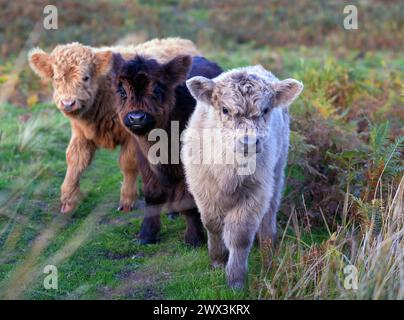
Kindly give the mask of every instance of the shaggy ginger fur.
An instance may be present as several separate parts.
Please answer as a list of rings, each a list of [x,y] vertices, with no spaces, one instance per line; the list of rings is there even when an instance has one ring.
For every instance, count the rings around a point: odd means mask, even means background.
[[[248,256],[257,232],[262,246],[266,247],[275,240],[276,228],[276,217],[284,181],[284,170],[287,159],[289,140],[289,117],[287,108],[300,93],[303,87],[301,83],[293,79],[279,81],[273,74],[258,66],[231,70],[211,80],[198,76],[187,81],[188,88],[198,102],[184,135],[182,154],[188,186],[194,197],[201,214],[202,221],[208,232],[208,246],[210,258],[214,267],[226,264],[226,272],[229,285],[234,288],[242,288],[246,279]],[[226,152],[243,157],[254,162],[253,170],[246,174],[241,172],[237,162],[217,162],[219,156]],[[204,132],[216,129],[222,141],[216,140],[215,162],[206,161],[205,139]],[[254,150],[248,150],[252,144]]]
[[[132,57],[136,54],[144,54],[163,62],[179,54],[199,54],[192,41],[177,38],[155,39],[137,46],[122,47],[124,46],[95,48],[76,43],[56,46],[54,50],[49,54],[38,48],[32,49],[29,54],[29,63],[33,71],[44,80],[52,81],[53,87],[53,98],[56,105],[71,122],[72,132],[71,139],[66,152],[67,168],[65,179],[61,187],[61,212],[67,212],[73,210],[78,203],[80,192],[79,184],[81,175],[91,162],[95,152],[99,147],[112,149],[119,145],[121,146],[119,161],[124,177],[121,192],[119,210],[127,211],[131,209],[136,196],[136,189],[137,167],[134,144],[130,134],[123,128],[118,119],[114,105],[116,96],[112,83],[114,76],[113,65],[119,52],[127,57]]]

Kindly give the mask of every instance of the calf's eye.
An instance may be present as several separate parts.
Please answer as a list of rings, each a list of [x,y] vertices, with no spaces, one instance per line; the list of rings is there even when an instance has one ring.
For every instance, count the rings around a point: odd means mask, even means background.
[[[120,95],[121,99],[125,100],[127,97],[127,95],[122,83],[123,82],[119,82],[118,86],[117,93]]]
[[[223,114],[228,114],[229,112],[229,110],[225,107],[223,107],[222,110]]]
[[[156,85],[153,90],[153,95],[155,99],[159,101],[163,100],[163,90],[161,86],[160,85]]]
[[[268,107],[263,110],[263,114],[266,115],[268,113],[269,109]]]
[[[83,76],[83,81],[87,82],[89,80],[89,76],[85,76],[84,78]]]

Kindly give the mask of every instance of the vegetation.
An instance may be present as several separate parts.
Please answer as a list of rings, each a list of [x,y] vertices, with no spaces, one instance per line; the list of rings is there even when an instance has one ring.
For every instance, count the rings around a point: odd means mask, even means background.
[[[334,2],[300,1],[298,5],[291,1],[255,1],[246,8],[239,0],[213,1],[174,0],[166,1],[56,1],[59,13],[59,30],[42,31],[37,44],[50,50],[55,44],[76,41],[94,45],[104,45],[122,41],[126,43],[156,36],[181,36],[193,39],[204,54],[225,68],[261,63],[281,78],[292,77],[303,81],[305,88],[302,95],[290,109],[293,118],[290,156],[287,171],[287,184],[278,223],[280,232],[278,246],[269,254],[255,248],[250,259],[249,287],[243,292],[234,292],[226,288],[223,271],[210,269],[206,246],[199,249],[188,248],[181,239],[185,224],[182,218],[171,220],[164,216],[161,244],[141,246],[135,241],[142,217],[141,198],[138,208],[129,214],[116,212],[121,176],[117,163],[117,152],[101,150],[82,180],[83,200],[73,215],[59,215],[59,188],[65,173],[65,150],[70,134],[69,124],[51,102],[51,87],[40,82],[26,64],[26,50],[35,44],[33,39],[26,41],[42,13],[44,2],[1,1],[0,31],[0,298],[67,299],[100,298],[126,299],[130,298],[197,299],[259,298],[272,299],[301,298],[404,299],[404,156],[404,58],[400,53],[403,49],[403,5],[401,1],[377,1],[357,2],[360,29],[348,31],[342,28],[343,6]],[[57,265],[59,274],[59,290],[43,289],[43,268],[50,264]],[[358,290],[345,289],[348,265],[354,265],[358,272]],[[271,261],[268,269],[265,262],[269,257]]]

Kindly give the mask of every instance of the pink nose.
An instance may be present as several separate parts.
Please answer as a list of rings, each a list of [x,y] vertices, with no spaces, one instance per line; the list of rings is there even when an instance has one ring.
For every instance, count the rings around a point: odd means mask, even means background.
[[[75,100],[62,100],[62,102],[61,100],[62,104],[65,108],[69,108],[73,107],[74,103],[75,105]]]

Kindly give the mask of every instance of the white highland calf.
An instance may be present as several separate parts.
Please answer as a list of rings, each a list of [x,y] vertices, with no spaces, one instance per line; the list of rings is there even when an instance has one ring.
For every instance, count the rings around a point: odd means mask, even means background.
[[[211,80],[203,77],[195,77],[188,80],[187,85],[192,95],[197,101],[197,106],[182,137],[183,142],[182,157],[185,168],[187,183],[201,213],[203,223],[208,233],[208,248],[213,267],[225,265],[228,284],[233,288],[242,288],[246,280],[248,256],[255,237],[258,233],[260,245],[265,248],[274,243],[276,232],[276,218],[284,182],[284,171],[287,160],[289,143],[289,122],[288,107],[299,95],[303,88],[303,83],[293,79],[280,80],[260,65],[230,70]],[[216,140],[221,148],[214,147],[217,156],[226,150],[231,150],[236,158],[253,159],[254,164],[248,174],[240,173],[239,162],[210,162],[201,161],[205,155],[204,147],[209,144],[203,141],[208,135],[202,133],[213,129],[222,136]]]

